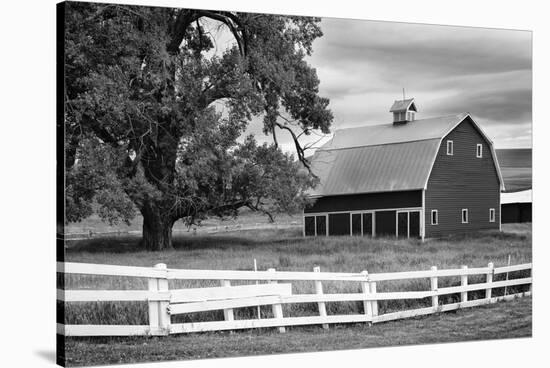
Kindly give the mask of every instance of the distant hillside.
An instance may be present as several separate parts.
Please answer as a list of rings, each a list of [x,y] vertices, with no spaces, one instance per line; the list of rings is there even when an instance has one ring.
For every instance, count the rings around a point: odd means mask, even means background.
[[[528,168],[532,168],[532,149],[528,148],[524,149],[496,149],[496,152],[500,167],[509,167]]]
[[[532,149],[497,149],[496,152],[504,182],[506,192],[512,192],[532,188]]]

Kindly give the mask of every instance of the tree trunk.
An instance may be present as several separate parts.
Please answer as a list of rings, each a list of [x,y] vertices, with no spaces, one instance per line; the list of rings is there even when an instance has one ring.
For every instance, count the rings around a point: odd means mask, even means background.
[[[168,249],[173,249],[172,240],[172,229],[175,222],[169,218],[163,218],[159,215],[159,211],[143,211],[142,245],[146,250],[157,251]]]
[[[140,203],[140,210],[143,216],[142,246],[147,250],[156,251],[168,249],[173,249],[172,240],[172,229],[176,220],[173,208],[173,191],[177,153],[179,138],[175,133],[171,134],[168,128],[171,120],[165,121],[159,120],[158,126],[164,126],[156,132],[155,139],[149,137],[145,139],[145,149],[142,153],[140,161],[144,176],[148,183],[159,192],[152,193],[150,198],[140,199],[136,202]]]

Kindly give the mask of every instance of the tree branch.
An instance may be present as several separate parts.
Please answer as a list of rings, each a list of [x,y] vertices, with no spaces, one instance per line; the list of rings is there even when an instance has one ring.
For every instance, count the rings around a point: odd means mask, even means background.
[[[214,207],[209,209],[209,211],[215,213],[215,214],[224,212],[228,210],[235,210],[242,207],[249,206],[250,202],[249,200],[240,200],[242,201],[237,201],[232,203],[226,204],[220,206]]]
[[[255,206],[251,204],[247,205],[248,208],[254,211],[258,211],[269,217],[269,222],[272,223],[274,222],[274,218],[272,214],[268,211],[260,207],[258,202]]]
[[[247,54],[247,46],[246,33],[242,24],[242,23],[236,15],[228,12],[221,11],[195,10],[180,10],[177,16],[172,30],[171,31],[172,35],[171,40],[167,46],[167,51],[173,54],[178,53],[179,48],[187,30],[193,22],[203,17],[215,20],[225,24],[233,35],[237,43],[241,55],[244,56]]]
[[[277,122],[275,122],[275,125],[281,129],[286,130],[290,133],[295,145],[296,151],[297,152],[299,161],[305,166],[311,174],[315,176],[311,170],[311,166],[309,162],[305,157],[305,153],[303,148],[301,146],[298,137],[293,130],[289,127],[284,125]]]

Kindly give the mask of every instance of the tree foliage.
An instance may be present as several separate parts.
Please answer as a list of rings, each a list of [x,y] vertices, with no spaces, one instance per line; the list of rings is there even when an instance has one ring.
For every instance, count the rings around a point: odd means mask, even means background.
[[[302,205],[305,190],[315,184],[315,179],[306,169],[309,165],[299,139],[315,130],[328,133],[332,118],[327,99],[318,95],[319,82],[315,70],[306,63],[305,57],[311,54],[313,41],[322,35],[317,18],[89,3],[67,3],[65,35],[65,81],[66,221],[78,221],[96,210],[105,221],[130,221],[136,208],[144,217],[144,246],[149,249],[162,249],[171,246],[171,228],[178,218],[191,222],[207,214],[232,215],[243,206],[269,214],[273,211],[293,211]],[[238,143],[253,116],[263,116],[263,131],[273,136],[274,143],[259,145],[251,136]],[[211,30],[216,27],[226,29],[235,43],[224,52],[215,52],[217,44]],[[278,132],[290,134],[295,144],[299,166],[292,156],[284,153],[278,148]]]

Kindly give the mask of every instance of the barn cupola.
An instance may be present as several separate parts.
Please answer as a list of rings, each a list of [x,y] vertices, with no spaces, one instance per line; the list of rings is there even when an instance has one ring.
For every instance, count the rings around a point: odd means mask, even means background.
[[[393,104],[390,110],[393,114],[393,124],[404,124],[411,121],[415,121],[415,115],[417,112],[417,108],[414,101],[414,97],[410,99],[396,100]]]

